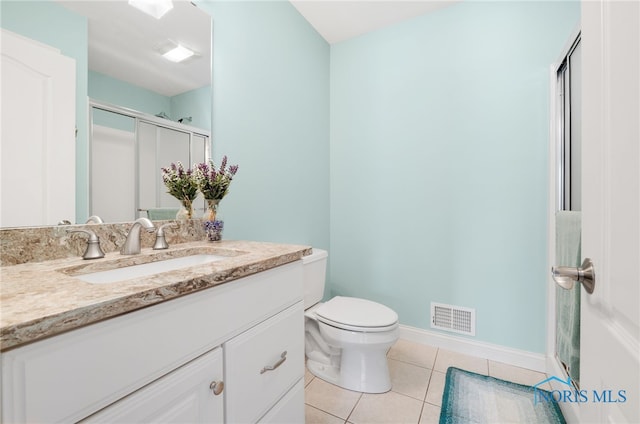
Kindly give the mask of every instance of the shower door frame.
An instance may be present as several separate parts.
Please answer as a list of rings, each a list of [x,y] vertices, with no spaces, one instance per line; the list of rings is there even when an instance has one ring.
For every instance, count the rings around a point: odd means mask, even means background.
[[[564,149],[560,142],[564,139],[565,129],[558,118],[563,111],[564,105],[558,100],[561,87],[558,83],[558,74],[567,56],[572,52],[581,36],[581,28],[579,23],[570,36],[557,61],[551,65],[549,74],[550,86],[549,96],[550,102],[550,125],[548,153],[549,163],[548,198],[548,223],[547,234],[548,254],[547,258],[548,270],[555,265],[556,251],[555,240],[556,212],[562,209],[565,203],[564,194]],[[561,376],[568,377],[567,372],[556,354],[556,286],[549,271],[546,283],[547,291],[547,338],[546,371],[547,375]],[[580,411],[577,404],[563,402],[562,411],[568,422],[579,422]]]

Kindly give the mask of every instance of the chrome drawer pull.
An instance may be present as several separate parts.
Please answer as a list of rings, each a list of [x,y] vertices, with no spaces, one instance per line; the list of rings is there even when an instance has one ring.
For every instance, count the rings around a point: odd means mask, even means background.
[[[266,366],[260,371],[260,375],[268,371],[272,371],[276,369],[286,361],[287,350],[281,353],[281,359],[278,360],[274,365],[270,366]]]

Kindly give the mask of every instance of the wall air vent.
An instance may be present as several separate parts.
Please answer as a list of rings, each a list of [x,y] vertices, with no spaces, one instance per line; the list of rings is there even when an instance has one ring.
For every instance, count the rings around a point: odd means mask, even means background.
[[[468,335],[475,336],[475,309],[431,302],[431,328]]]

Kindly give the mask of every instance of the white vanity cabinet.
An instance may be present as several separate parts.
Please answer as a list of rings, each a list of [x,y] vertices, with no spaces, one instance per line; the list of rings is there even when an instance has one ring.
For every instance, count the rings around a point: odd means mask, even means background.
[[[304,332],[302,262],[298,261],[246,277],[7,351],[2,353],[2,423],[37,422],[204,422],[303,422]],[[285,350],[285,359],[277,366]],[[261,373],[262,368],[275,368]]]

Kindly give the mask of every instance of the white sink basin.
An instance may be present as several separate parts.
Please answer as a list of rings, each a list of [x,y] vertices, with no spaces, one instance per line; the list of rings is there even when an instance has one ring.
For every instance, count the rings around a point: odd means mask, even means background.
[[[111,283],[135,278],[146,277],[164,272],[200,265],[226,259],[229,257],[209,254],[197,254],[188,256],[129,266],[115,269],[84,274],[74,276],[77,278],[88,283],[99,284]]]

